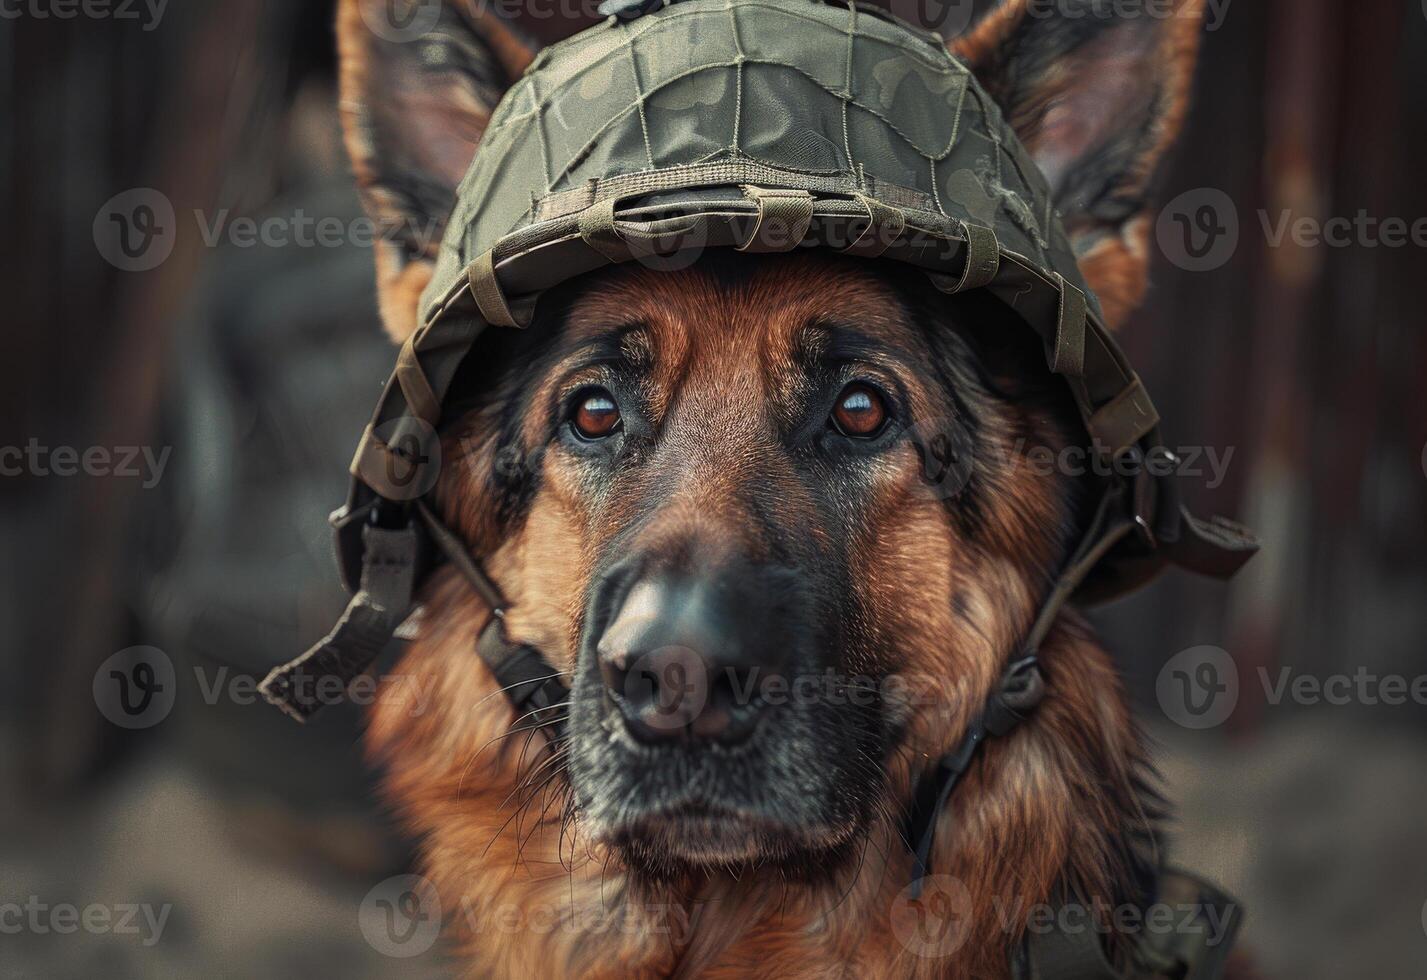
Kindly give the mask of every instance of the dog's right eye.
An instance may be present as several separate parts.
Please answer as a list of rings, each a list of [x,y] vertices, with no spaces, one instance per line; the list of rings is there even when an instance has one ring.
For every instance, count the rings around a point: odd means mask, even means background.
[[[881,394],[869,385],[858,382],[846,386],[839,395],[832,414],[832,422],[843,435],[857,439],[872,439],[881,432],[888,416],[886,403]]]
[[[603,389],[591,389],[581,393],[577,400],[571,423],[577,435],[586,440],[597,440],[607,437],[618,429],[621,421],[620,411],[611,394]]]

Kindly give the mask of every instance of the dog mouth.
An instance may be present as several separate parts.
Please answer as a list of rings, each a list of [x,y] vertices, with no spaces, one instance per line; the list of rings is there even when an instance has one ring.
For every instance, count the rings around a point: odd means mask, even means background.
[[[844,846],[853,828],[811,828],[778,820],[753,810],[703,799],[692,798],[635,816],[608,835],[610,842],[622,852],[633,867],[655,877],[695,870],[771,864],[789,867],[819,863]]]

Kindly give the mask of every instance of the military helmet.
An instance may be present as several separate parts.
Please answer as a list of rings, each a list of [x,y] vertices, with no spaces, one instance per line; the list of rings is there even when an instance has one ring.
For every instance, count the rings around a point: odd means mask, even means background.
[[[1097,299],[1086,287],[1040,171],[993,101],[942,39],[870,6],[803,0],[679,0],[617,17],[543,50],[498,104],[460,187],[414,332],[408,339],[352,464],[353,485],[346,506],[334,516],[344,580],[355,591],[361,579],[362,527],[386,501],[409,502],[411,453],[441,422],[443,401],[458,367],[487,328],[523,328],[545,289],[603,266],[636,260],[659,270],[687,266],[709,248],[772,253],[815,247],[912,265],[945,294],[982,288],[998,298],[1043,341],[1048,367],[1068,384],[1086,431],[1086,444],[1113,472],[1106,498],[1062,579],[1060,600],[1110,598],[1140,584],[1169,560],[1209,574],[1230,575],[1256,550],[1252,536],[1230,521],[1198,521],[1179,506],[1170,476],[1175,459],[1157,445],[1158,416],[1143,386],[1105,327]]]

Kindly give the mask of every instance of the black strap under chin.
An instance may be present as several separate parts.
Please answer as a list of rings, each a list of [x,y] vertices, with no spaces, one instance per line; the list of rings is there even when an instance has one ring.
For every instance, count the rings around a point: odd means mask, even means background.
[[[505,635],[503,616],[493,615],[490,622],[481,633],[476,644],[477,653],[490,669],[501,688],[517,712],[516,727],[531,730],[542,727],[547,728],[555,742],[564,738],[569,690],[561,674],[533,646],[512,643]]]
[[[1102,556],[1136,528],[1135,509],[1130,500],[1131,488],[1118,481],[1110,483],[1101,497],[1080,540],[1039,609],[1023,641],[1023,656],[1011,663],[980,715],[968,728],[955,748],[943,757],[920,779],[904,831],[914,857],[910,897],[917,898],[929,869],[937,822],[958,782],[975,757],[979,746],[990,736],[1004,736],[1014,729],[1042,699],[1046,690],[1036,654],[1059,613]]]
[[[998,688],[988,701],[982,713],[970,726],[954,750],[943,757],[919,781],[905,829],[906,838],[913,851],[913,868],[909,896],[912,900],[920,896],[924,880],[928,873],[938,820],[959,780],[969,767],[980,745],[990,736],[1003,736],[1015,728],[1043,698],[1045,689],[1036,654],[1030,654],[1013,663],[1006,671]]]

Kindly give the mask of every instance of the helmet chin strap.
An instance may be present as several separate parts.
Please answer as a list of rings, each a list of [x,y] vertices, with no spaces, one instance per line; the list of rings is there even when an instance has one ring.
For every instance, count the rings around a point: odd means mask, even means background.
[[[1117,479],[1104,493],[1084,534],[1043,603],[1020,648],[1022,653],[1005,669],[998,687],[989,697],[980,715],[973,721],[950,752],[942,756],[919,780],[904,829],[904,838],[914,854],[909,898],[919,898],[930,867],[937,825],[954,789],[977,755],[977,751],[989,736],[1003,737],[1013,731],[1044,698],[1046,689],[1038,658],[1041,645],[1066,602],[1107,551],[1138,525],[1124,500],[1128,488]]]
[[[509,641],[503,625],[507,603],[496,585],[469,554],[460,538],[442,523],[424,502],[402,510],[397,527],[383,527],[382,512],[374,507],[362,533],[364,547],[360,586],[334,630],[298,658],[271,671],[258,688],[265,699],[301,723],[326,705],[341,700],[348,684],[377,660],[411,610],[418,569],[433,545],[491,610],[491,618],[478,636],[474,647],[516,712],[517,723],[547,730],[555,743],[562,739],[569,691],[560,672],[534,647]]]
[[[913,853],[913,871],[908,896],[912,899],[920,898],[925,877],[930,873],[931,855],[938,821],[962,775],[969,767],[979,747],[989,735],[1004,736],[1017,726],[1044,697],[1045,688],[1036,653],[1031,653],[1013,662],[1004,673],[998,690],[991,696],[981,714],[966,731],[953,751],[943,756],[919,781],[905,828],[905,838]]]

